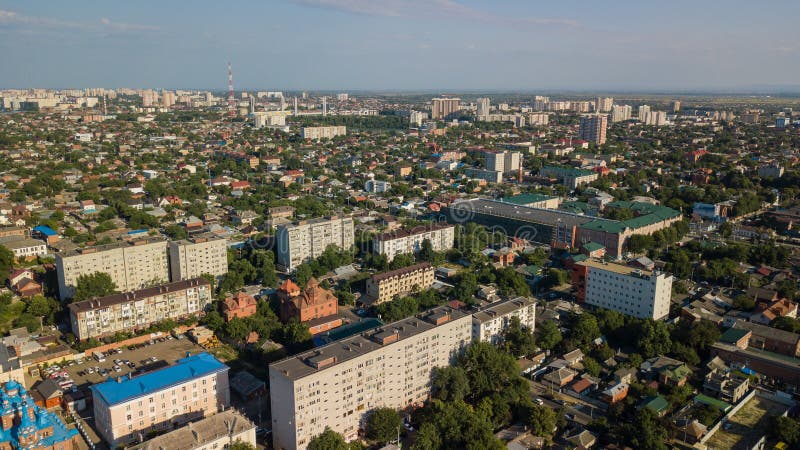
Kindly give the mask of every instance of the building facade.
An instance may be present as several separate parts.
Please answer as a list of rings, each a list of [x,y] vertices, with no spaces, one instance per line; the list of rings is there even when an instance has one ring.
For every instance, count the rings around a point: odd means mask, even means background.
[[[410,293],[416,290],[419,291],[427,289],[435,282],[435,271],[432,265],[426,261],[422,263],[379,274],[372,275],[366,282],[366,295],[372,304],[377,304],[389,301],[398,296]]]
[[[95,424],[95,429],[112,448],[136,442],[142,442],[149,432],[168,430],[181,426],[186,423],[212,415],[230,406],[230,398],[228,372],[230,368],[206,352],[179,359],[174,365],[135,377],[125,376],[92,386]]]
[[[574,264],[572,278],[573,286],[577,291],[576,298],[581,302],[598,307],[615,311],[642,319],[647,318],[658,320],[668,317],[673,276],[657,271],[648,271],[619,264],[588,259]]]
[[[350,249],[354,243],[354,223],[352,217],[337,217],[333,216],[302,221],[284,225],[279,225],[276,232],[277,250],[277,262],[291,272],[299,265],[309,260],[320,256],[330,244],[342,249]]]
[[[414,254],[420,251],[423,243],[426,239],[431,243],[434,251],[445,251],[453,248],[455,235],[455,225],[437,224],[422,226],[407,230],[400,230],[392,232],[384,233],[375,237],[373,241],[373,252],[376,254],[382,254],[387,256],[388,261],[392,261],[397,254]]]
[[[301,127],[301,137],[305,139],[312,139],[316,140],[323,139],[331,139],[337,136],[346,136],[346,126],[320,126],[318,127]]]
[[[2,237],[0,240],[0,245],[10,249],[17,260],[29,260],[34,259],[39,256],[45,256],[48,254],[46,242],[37,239],[10,237]]]
[[[68,305],[73,334],[80,340],[103,337],[120,332],[125,332],[145,328],[152,324],[168,319],[179,319],[202,314],[209,308],[213,299],[211,284],[203,278],[196,278],[114,295],[72,303]]]
[[[508,327],[513,317],[517,317],[520,321],[521,325],[529,329],[531,333],[535,330],[536,302],[533,298],[518,297],[517,298],[502,300],[488,305],[472,315],[472,330],[473,340],[485,341],[494,344],[498,344],[502,341],[503,333]]]
[[[444,119],[461,109],[460,98],[433,98],[431,106],[431,117],[433,120]]]
[[[103,272],[109,275],[119,291],[127,292],[158,283],[164,283],[169,281],[169,266],[166,240],[154,238],[79,249],[56,255],[56,264],[59,287],[59,294],[62,299],[71,298],[79,276]]]
[[[273,447],[277,449],[306,449],[311,438],[322,433],[326,427],[343,434],[348,441],[356,438],[367,414],[375,408],[386,407],[398,409],[419,404],[428,398],[433,368],[448,366],[471,340],[471,316],[443,305],[423,314],[382,326],[369,332],[346,338],[308,352],[302,353],[270,365],[269,369],[272,412]]]
[[[228,272],[227,247],[227,240],[224,238],[208,236],[198,236],[187,239],[169,242],[169,258],[171,278],[172,282],[199,277],[205,274],[213,275],[217,280]]]
[[[308,325],[311,333],[316,334],[341,326],[343,320],[338,314],[338,299],[331,291],[321,287],[315,278],[311,278],[303,289],[302,289],[289,279],[278,288],[277,295],[280,302],[280,317],[283,322],[288,322],[294,319]]]
[[[3,450],[22,449],[49,450],[67,450],[78,449],[82,440],[76,428],[68,428],[60,418],[55,414],[35,405],[34,400],[23,385],[13,380],[7,380],[0,390],[0,395],[2,399],[2,410],[0,414],[0,423],[2,438],[0,446]]]
[[[593,142],[597,145],[601,145],[605,143],[606,139],[606,131],[608,124],[608,116],[603,114],[594,114],[596,115],[582,116],[580,120],[579,131],[580,138],[589,142]]]

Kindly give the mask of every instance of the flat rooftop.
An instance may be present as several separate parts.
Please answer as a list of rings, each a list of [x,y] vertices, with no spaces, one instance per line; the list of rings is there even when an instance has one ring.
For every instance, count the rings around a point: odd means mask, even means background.
[[[493,319],[497,317],[501,317],[511,313],[521,308],[533,305],[537,302],[533,299],[524,297],[519,297],[512,299],[508,299],[495,302],[483,308],[477,313],[473,314],[473,318],[476,319],[482,323]]]
[[[209,353],[204,352],[198,354],[179,359],[174,365],[133,378],[126,376],[121,377],[117,380],[111,378],[105,382],[91,386],[94,395],[102,398],[106,404],[111,406],[128,401],[135,398],[152,394],[175,385],[203,376],[229,370],[228,366],[222,363]]]
[[[298,354],[276,362],[270,365],[270,370],[280,373],[287,378],[294,380],[300,379],[341,363],[369,353],[373,351],[435,328],[442,324],[451,322],[468,316],[468,314],[447,306],[441,306],[408,318],[369,330],[361,334],[344,338],[313,350]],[[441,321],[447,315],[449,320]]]
[[[166,249],[167,240],[159,237],[148,237],[130,241],[124,240],[104,245],[71,249],[57,255],[57,257],[68,257],[101,252],[121,248],[134,247],[146,245],[163,243]]]
[[[450,206],[451,210],[462,212],[466,214],[470,212],[487,215],[500,217],[532,223],[537,223],[554,226],[560,223],[569,226],[580,226],[591,221],[604,220],[563,211],[518,205],[487,199],[480,198],[455,203]],[[614,220],[609,222],[616,223]]]
[[[591,268],[595,268],[612,272],[624,275],[639,274],[649,276],[653,274],[653,272],[646,270],[621,264],[610,262],[605,262],[592,259],[586,259],[586,260],[576,263],[576,265],[583,265]]]

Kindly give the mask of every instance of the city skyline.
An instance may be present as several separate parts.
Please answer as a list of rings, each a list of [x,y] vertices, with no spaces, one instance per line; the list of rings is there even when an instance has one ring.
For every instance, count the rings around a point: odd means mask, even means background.
[[[790,76],[800,68],[798,37],[791,23],[800,6],[791,2],[774,2],[769,9],[745,2],[697,4],[682,1],[656,5],[618,2],[610,6],[572,1],[543,5],[512,1],[493,3],[445,0],[424,1],[296,0],[267,3],[243,2],[230,6],[195,1],[190,9],[177,4],[140,2],[135,5],[82,2],[78,4],[7,2],[0,6],[0,47],[9,62],[0,69],[0,86],[7,88],[128,87],[203,89],[224,90],[229,60],[233,65],[235,89],[407,91],[525,91],[542,90],[655,92],[797,92],[800,87]]]

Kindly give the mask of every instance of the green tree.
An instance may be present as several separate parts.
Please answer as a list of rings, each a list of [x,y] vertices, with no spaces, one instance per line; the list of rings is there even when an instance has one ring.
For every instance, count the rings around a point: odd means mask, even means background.
[[[232,339],[239,342],[244,341],[248,334],[250,330],[246,322],[242,319],[237,317],[238,318],[234,318],[225,324],[225,333]]]
[[[276,273],[274,259],[274,253],[270,252],[266,252],[268,256],[264,260],[261,269],[261,278],[263,286],[272,287],[277,287],[278,279]]]
[[[295,273],[295,279],[299,287],[304,288],[308,282],[313,276],[313,271],[310,265],[304,263],[298,266]]]
[[[529,328],[522,326],[518,317],[514,316],[503,333],[503,342],[506,351],[512,355],[518,357],[532,355],[536,350],[535,340],[533,334]]]
[[[478,283],[477,276],[471,272],[462,273],[454,289],[454,295],[456,298],[465,302],[469,302],[473,297],[477,291],[478,287]]]
[[[72,301],[81,301],[93,298],[106,296],[115,292],[117,287],[109,274],[102,272],[97,272],[90,274],[80,275],[77,280]]]
[[[558,325],[555,321],[546,321],[536,328],[536,342],[539,347],[545,350],[552,350],[564,339]]]
[[[174,224],[165,227],[164,231],[167,236],[174,240],[187,239],[188,235],[184,227]]]
[[[308,450],[347,450],[351,447],[346,442],[343,436],[327,427],[320,435],[315,436],[309,441]]]
[[[52,310],[52,307],[48,299],[40,295],[36,295],[28,300],[26,305],[25,312],[38,317],[48,316]]]
[[[446,402],[463,401],[470,392],[469,381],[463,368],[456,366],[446,366],[434,369],[434,375],[432,383],[432,396]]]
[[[284,325],[283,330],[283,337],[286,344],[293,345],[304,343],[310,340],[312,336],[307,325],[294,319]]]
[[[590,314],[581,314],[575,322],[569,336],[573,343],[582,348],[588,347],[593,341],[601,336],[600,328],[595,317]]]
[[[547,437],[549,440],[553,436],[557,421],[557,416],[555,411],[549,407],[537,405],[529,405],[526,409],[526,423],[531,427],[530,431],[535,436]]]
[[[649,319],[639,323],[638,329],[636,335],[636,345],[640,353],[646,358],[650,358],[659,355],[668,353],[672,347],[672,343],[668,326],[666,323]]]
[[[435,425],[431,423],[425,422],[420,427],[417,433],[415,441],[411,448],[413,450],[440,450],[442,443],[439,431]]]
[[[582,364],[586,372],[591,375],[595,377],[599,376],[602,369],[600,365],[597,361],[592,358],[587,356],[583,358]]]
[[[397,411],[392,408],[384,407],[373,410],[369,415],[367,419],[366,434],[367,438],[381,443],[385,443],[395,438],[399,433],[401,425],[401,419]]]
[[[419,257],[421,261],[433,262],[436,255],[432,244],[429,239],[425,238],[423,241],[420,248]]]
[[[256,450],[256,446],[255,448],[252,444],[238,440],[236,440],[235,442],[231,444],[228,448],[228,450]]]
[[[755,308],[756,304],[754,299],[749,296],[745,294],[739,294],[734,297],[733,302],[733,306],[737,309],[744,311],[751,311]]]
[[[216,331],[221,331],[225,325],[225,320],[218,311],[212,310],[205,314],[205,316],[201,319],[201,323],[206,326],[210,329]]]
[[[39,330],[41,325],[40,318],[32,315],[32,314],[25,312],[15,319],[13,322],[14,327],[25,327],[30,334]]]
[[[0,244],[0,285],[4,285],[7,283],[9,274],[14,265],[14,256],[13,252],[6,247]]]
[[[784,416],[775,416],[771,418],[768,428],[769,435],[775,439],[782,441],[789,445],[790,448],[794,448],[795,445],[800,444],[800,425],[797,420]]]

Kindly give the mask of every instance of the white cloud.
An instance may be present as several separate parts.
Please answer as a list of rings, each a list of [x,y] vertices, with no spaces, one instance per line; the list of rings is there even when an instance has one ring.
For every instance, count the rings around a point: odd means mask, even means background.
[[[468,20],[503,26],[519,26],[548,25],[574,27],[581,25],[576,21],[569,19],[559,19],[528,17],[515,17],[500,15],[466,6],[454,0],[292,0],[295,4],[362,15],[385,17],[428,18],[443,19]]]
[[[101,18],[99,22],[95,23],[90,23],[66,21],[47,17],[22,15],[14,11],[4,10],[0,10],[0,26],[4,25],[8,26],[19,25],[23,25],[31,27],[80,30],[94,32],[116,31],[125,32],[148,31],[158,31],[159,27],[147,25],[114,22],[107,18]]]

